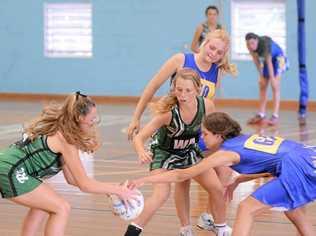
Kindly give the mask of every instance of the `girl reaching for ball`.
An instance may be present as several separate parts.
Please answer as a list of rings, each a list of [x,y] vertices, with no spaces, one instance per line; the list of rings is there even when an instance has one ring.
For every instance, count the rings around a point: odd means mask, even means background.
[[[79,187],[81,191],[89,193],[102,194],[115,194],[125,201],[134,196],[134,190],[130,190],[126,187],[108,183],[101,182],[88,177],[79,158],[79,150],[90,152],[94,152],[99,146],[99,142],[97,138],[95,125],[98,121],[97,109],[96,105],[90,97],[77,92],[77,93],[69,95],[61,105],[51,104],[44,109],[39,117],[29,124],[26,128],[27,137],[15,143],[8,148],[0,152],[0,190],[3,198],[6,198],[14,203],[28,207],[29,210],[24,220],[21,234],[31,236],[36,234],[43,219],[48,215],[48,219],[45,228],[45,235],[54,236],[63,236],[65,230],[70,210],[70,206],[68,202],[48,185],[41,180],[55,175],[62,170],[66,180],[70,184]]]
[[[199,175],[204,172],[207,172],[217,166],[230,166],[240,174],[235,179],[227,188],[227,196],[232,197],[234,189],[241,183],[260,177],[267,176],[273,176],[274,178],[256,189],[251,195],[247,197],[239,204],[236,218],[233,229],[233,236],[250,236],[255,217],[268,210],[275,210],[284,212],[285,216],[293,223],[300,235],[308,236],[312,236],[316,235],[312,224],[307,217],[305,208],[307,204],[316,200],[316,146],[308,145],[285,139],[281,137],[267,136],[255,134],[242,134],[240,124],[225,113],[219,112],[215,112],[210,114],[204,119],[202,127],[202,135],[207,146],[213,153],[208,156],[195,166],[186,169],[169,171],[165,173],[160,173],[156,175],[140,178],[131,183],[138,187],[145,183],[162,184],[167,184],[173,182],[180,182]]]

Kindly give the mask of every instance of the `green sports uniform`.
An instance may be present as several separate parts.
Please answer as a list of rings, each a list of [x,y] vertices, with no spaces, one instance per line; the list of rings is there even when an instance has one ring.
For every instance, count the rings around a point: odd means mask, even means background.
[[[189,124],[184,123],[181,117],[179,108],[177,105],[171,110],[172,114],[172,118],[169,125],[161,127],[154,135],[150,146],[153,156],[153,160],[150,165],[150,170],[159,169],[161,168],[170,170],[190,167],[198,162],[203,158],[202,153],[198,146],[198,142],[202,120],[205,115],[205,106],[203,97],[197,97],[198,105],[197,112],[192,122]]]
[[[43,179],[44,179],[57,174],[62,168],[62,161],[61,154],[53,152],[47,145],[47,136],[39,136],[32,141],[28,139],[23,140],[16,143],[4,150],[0,151],[0,191],[3,198],[9,198],[18,196],[33,190],[41,184]]]

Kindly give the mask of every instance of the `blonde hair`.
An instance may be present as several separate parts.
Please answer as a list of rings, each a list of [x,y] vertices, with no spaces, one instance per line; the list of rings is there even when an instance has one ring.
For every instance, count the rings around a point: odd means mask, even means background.
[[[225,43],[226,47],[226,49],[223,58],[217,63],[220,70],[224,72],[224,73],[228,73],[234,76],[236,76],[238,72],[237,67],[235,64],[231,64],[229,60],[229,56],[230,40],[229,34],[223,29],[217,29],[208,33],[207,34],[204,41],[203,42],[200,47],[204,47],[205,44],[209,42],[212,38],[216,38],[219,39]]]
[[[62,104],[51,103],[43,109],[40,115],[28,124],[25,126],[25,131],[30,139],[32,140],[41,135],[45,135],[49,136],[60,132],[69,144],[76,146],[79,149],[86,152],[92,152],[96,150],[99,146],[99,141],[97,137],[96,129],[93,125],[89,131],[83,131],[80,127],[80,119],[88,114],[91,110],[91,108],[96,106],[96,105],[91,98],[78,92],[77,93],[69,95]]]
[[[154,103],[150,103],[150,108],[154,114],[162,114],[171,111],[173,107],[177,104],[178,101],[176,96],[174,95],[174,91],[173,91],[176,86],[176,83],[179,78],[186,80],[190,80],[192,81],[194,86],[198,93],[199,95],[202,84],[201,86],[200,75],[194,70],[190,68],[183,68],[179,70],[178,70],[173,80],[172,79],[171,89],[168,95],[164,96],[156,102]]]

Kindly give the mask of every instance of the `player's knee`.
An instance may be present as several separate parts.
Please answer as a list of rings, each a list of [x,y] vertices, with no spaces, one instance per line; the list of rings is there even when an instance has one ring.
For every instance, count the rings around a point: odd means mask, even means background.
[[[66,200],[62,200],[60,201],[59,201],[57,209],[56,208],[57,213],[64,215],[67,215],[68,216],[71,210],[71,206]]]
[[[259,88],[261,91],[265,91],[267,89],[267,85],[263,82],[259,82]]]
[[[160,201],[163,203],[167,201],[170,196],[170,191],[166,191],[162,192],[159,196]]]
[[[168,200],[168,199],[170,195],[170,187],[156,187],[152,195],[156,200],[158,202],[163,203]]]
[[[239,204],[238,211],[241,213],[253,216],[253,218],[256,214],[256,210],[255,212],[254,206],[253,208],[247,199],[244,200],[240,202],[242,203]]]
[[[208,188],[204,189],[209,193],[207,194],[213,195],[218,197],[222,197],[224,193],[224,189],[223,185],[219,182],[218,183],[208,186]]]
[[[280,91],[280,84],[278,82],[274,82],[273,84],[272,82],[272,90],[274,93]]]

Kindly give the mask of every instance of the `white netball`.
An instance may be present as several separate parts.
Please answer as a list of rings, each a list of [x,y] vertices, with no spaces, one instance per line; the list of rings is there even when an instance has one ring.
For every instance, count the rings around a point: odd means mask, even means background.
[[[125,206],[123,200],[122,200],[116,195],[110,195],[112,210],[114,214],[119,216],[122,219],[127,221],[132,220],[138,217],[142,211],[144,207],[144,198],[142,194],[139,190],[136,190],[137,194],[135,198],[133,199],[128,200],[128,202],[127,206]]]

